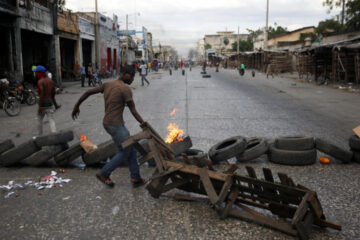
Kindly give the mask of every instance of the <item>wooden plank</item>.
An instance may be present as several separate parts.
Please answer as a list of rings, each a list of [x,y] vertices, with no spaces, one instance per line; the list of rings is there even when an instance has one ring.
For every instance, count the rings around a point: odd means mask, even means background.
[[[180,163],[170,161],[166,161],[167,166],[169,167],[182,165],[184,166],[180,171],[193,174],[198,175],[198,174],[197,170],[199,169],[197,166],[193,165],[187,165]],[[217,172],[210,170],[208,170],[208,174],[210,178],[222,181],[226,181],[228,174]]]
[[[256,179],[257,179],[256,173],[254,169],[252,167],[248,166],[245,167],[248,173],[249,177]]]
[[[214,171],[214,168],[212,164],[211,160],[207,159],[204,159],[208,167],[208,169]]]
[[[181,169],[182,167],[183,166],[178,166],[176,167],[170,167],[168,170],[161,173],[159,173],[155,175],[152,176],[151,179],[152,180],[163,177],[163,176],[171,174]]]
[[[272,173],[272,171],[271,170],[267,168],[263,168],[263,171],[266,182],[267,181],[274,183],[274,179]]]
[[[315,192],[309,200],[308,199],[310,206],[310,207],[314,213],[315,215],[318,219],[322,219],[324,217],[323,210],[319,201],[316,195],[316,193]]]
[[[143,156],[146,156],[148,153],[139,142],[135,142],[133,146],[134,146],[139,153]]]
[[[228,197],[228,200],[226,205],[222,212],[218,212],[220,213],[220,217],[221,219],[225,219],[228,216],[232,209],[232,207],[236,200],[238,196],[239,192],[240,191],[236,188],[234,188],[230,193]]]
[[[241,208],[250,213],[257,216],[265,217],[266,216],[262,214],[253,209],[246,206],[242,204],[234,202],[236,203],[234,204]]]
[[[341,231],[342,230],[342,226],[340,224],[325,220],[320,219],[316,219],[315,218],[314,223],[317,225],[321,227],[327,227],[337,230]]]
[[[155,138],[153,139],[157,141],[156,142],[160,144],[168,151],[173,154],[175,154],[173,150],[172,150],[168,144],[166,144],[159,134],[149,125],[149,126],[145,131],[149,133],[152,138]]]
[[[289,186],[288,182],[288,178],[286,174],[280,173],[278,173],[279,178],[281,182],[281,184]]]
[[[218,198],[217,203],[222,203],[225,199],[226,197],[229,193],[229,191],[233,183],[233,179],[232,176],[228,176],[219,194]]]
[[[273,203],[269,203],[269,210],[274,214],[278,215],[279,217],[286,218],[293,218],[294,215],[297,209],[296,207],[288,206],[290,205],[281,204],[274,202]]]
[[[140,159],[139,161],[139,165],[140,165],[148,161],[149,161],[154,158],[154,152],[151,152],[149,153],[145,156]]]
[[[166,175],[160,178],[155,179],[151,181],[150,182],[146,187],[147,191],[148,190],[152,197],[157,198],[162,194],[162,191],[164,186],[168,180],[170,176],[171,175]]]
[[[137,142],[142,139],[146,139],[150,138],[150,134],[147,132],[142,131],[142,132],[139,133],[130,137],[122,143],[122,148],[125,149],[128,147],[132,146],[133,145]]]
[[[164,186],[162,190],[162,193],[164,193],[170,190],[181,186],[189,182],[191,180],[185,179],[181,179],[174,181],[171,183]]]
[[[308,192],[304,197],[301,202],[299,206],[292,219],[291,225],[292,224],[294,226],[303,219],[305,215],[309,208],[308,200],[311,198],[312,194],[312,192]]]
[[[199,197],[191,196],[183,194],[175,193],[177,194],[170,196],[172,195],[162,195],[165,197],[173,198],[177,200],[192,201],[207,201],[209,200],[208,197]]]
[[[184,160],[185,164],[191,165],[191,162],[188,157],[185,153],[182,153],[181,155]]]
[[[198,168],[197,172],[198,172],[199,175],[206,192],[209,198],[211,203],[214,204],[217,202],[218,198],[218,196],[215,190],[208,174],[208,172],[209,170],[202,168]]]
[[[161,173],[165,170],[164,162],[159,155],[158,150],[153,140],[151,138],[148,142],[149,146],[150,149],[153,154],[153,157],[155,161],[158,172]]]
[[[232,164],[228,169],[223,172],[226,174],[233,174],[238,168],[238,166],[234,164]]]
[[[194,162],[196,166],[201,167],[199,168],[203,167],[203,165],[198,157],[193,157]]]
[[[243,212],[235,209],[231,209],[229,213],[229,215],[234,216],[232,217],[237,217],[250,221],[275,229],[293,236],[297,236],[297,231],[294,229],[292,227],[289,223],[285,222],[281,222],[281,221],[270,218],[271,217],[261,216],[255,215],[248,212]]]

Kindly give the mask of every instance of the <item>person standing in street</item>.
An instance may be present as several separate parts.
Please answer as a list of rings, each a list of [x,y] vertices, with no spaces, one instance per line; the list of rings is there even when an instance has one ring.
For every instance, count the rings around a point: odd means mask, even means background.
[[[147,66],[144,62],[143,60],[142,63],[139,68],[140,68],[141,74],[142,87],[143,85],[144,87],[144,80],[148,85],[148,86],[150,85],[149,81],[146,79],[147,71]]]
[[[51,79],[47,77],[47,72],[45,67],[38,65],[33,71],[35,75],[38,80],[37,82],[38,92],[40,99],[39,98],[38,119],[38,132],[39,136],[43,134],[43,121],[46,114],[50,125],[50,130],[52,133],[56,132],[56,127],[53,114],[54,114],[54,106],[57,110],[60,106],[56,102],[55,97],[56,85]]]
[[[84,93],[75,105],[72,113],[72,117],[74,120],[79,116],[80,112],[79,108],[82,102],[86,100],[91,95],[99,93],[103,93],[105,102],[105,115],[103,119],[103,125],[108,134],[109,134],[117,145],[119,152],[110,159],[96,176],[100,181],[110,187],[114,187],[114,184],[110,178],[111,173],[125,160],[127,159],[130,172],[130,181],[133,185],[133,187],[137,187],[146,183],[141,177],[139,171],[139,166],[137,160],[135,148],[133,146],[125,149],[122,148],[121,144],[131,136],[125,125],[123,118],[123,112],[126,106],[127,106],[134,117],[140,124],[141,128],[147,126],[147,124],[142,118],[136,110],[132,95],[132,92],[129,86],[134,80],[135,70],[133,66],[127,65],[121,68],[121,74],[118,80],[107,82]]]
[[[92,65],[91,62],[87,68],[88,80],[88,86],[91,86],[92,85],[92,81],[93,73]]]
[[[81,87],[84,87],[86,74],[85,66],[83,64],[80,68],[81,80]]]

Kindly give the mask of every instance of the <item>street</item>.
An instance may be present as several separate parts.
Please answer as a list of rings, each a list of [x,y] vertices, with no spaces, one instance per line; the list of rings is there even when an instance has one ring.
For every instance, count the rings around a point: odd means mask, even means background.
[[[214,144],[231,136],[262,137],[271,138],[297,135],[319,137],[326,139],[341,147],[348,148],[348,139],[353,129],[360,124],[360,114],[359,93],[351,93],[328,86],[319,86],[292,78],[267,77],[264,73],[256,72],[256,76],[252,78],[250,69],[242,76],[234,69],[221,69],[216,73],[214,68],[207,69],[212,78],[202,78],[199,66],[190,71],[187,67],[185,76],[181,76],[181,70],[174,71],[172,76],[166,71],[151,72],[148,76],[150,87],[142,86],[138,73],[132,86],[136,109],[144,119],[165,138],[167,131],[167,127],[170,122],[175,122],[191,137],[194,148],[206,151]],[[287,235],[253,223],[230,218],[223,220],[206,204],[199,202],[176,201],[169,198],[161,197],[157,199],[152,198],[144,187],[132,189],[129,180],[129,172],[127,168],[119,168],[113,173],[112,178],[116,184],[114,189],[108,189],[95,179],[96,168],[82,168],[75,167],[66,169],[60,176],[73,180],[60,188],[37,190],[31,187],[16,191],[19,197],[4,198],[7,192],[1,189],[0,202],[0,239],[292,239]],[[316,191],[328,220],[342,224],[342,231],[325,230],[315,227],[310,239],[356,239],[360,234],[358,223],[360,216],[360,182],[359,178],[360,164],[344,164],[333,159],[329,165],[323,165],[318,162],[314,165],[297,167],[273,164],[264,157],[247,163],[240,163],[237,173],[246,175],[245,166],[252,166],[259,175],[263,167],[269,168],[275,173],[280,172],[288,174],[295,182],[306,186]],[[57,100],[62,106],[55,114],[56,126],[58,130],[72,129],[77,135],[84,134],[94,143],[99,144],[111,138],[102,127],[102,120],[104,113],[104,102],[101,94],[89,97],[80,107],[80,117],[74,122],[70,115],[75,102],[89,87],[81,88],[79,82],[65,82],[63,93],[57,96]],[[37,134],[36,106],[23,106],[20,116],[8,117],[4,111],[0,111],[0,123],[2,127],[0,141],[11,138],[17,145]],[[53,170],[58,171],[58,167],[50,165],[39,168],[23,167],[0,168],[0,185],[6,184],[11,180],[21,183],[48,175]],[[138,123],[126,108],[124,118],[127,127],[133,135],[141,130]],[[154,169],[143,165],[140,170],[144,178],[149,178]],[[174,108],[180,109],[173,117],[169,114]],[[45,125],[45,131],[49,131],[49,126]],[[219,165],[218,170],[227,166]]]

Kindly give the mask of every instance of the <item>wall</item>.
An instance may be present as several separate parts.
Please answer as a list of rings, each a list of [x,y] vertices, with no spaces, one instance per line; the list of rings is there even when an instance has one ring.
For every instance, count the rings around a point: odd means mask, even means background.
[[[220,48],[220,46],[226,50],[224,51],[232,49],[232,44],[237,41],[237,34],[233,34],[233,32],[218,32],[218,34],[214,35],[205,35],[205,40],[204,45],[209,44],[213,47],[211,48],[214,49],[218,52],[218,51]],[[239,36],[239,40],[247,40],[248,36],[248,34],[240,34]],[[230,44],[226,45],[223,43],[225,38],[229,39],[229,43]]]
[[[279,42],[292,42],[299,41],[301,33],[313,33],[315,32],[315,28],[311,27],[312,28],[306,28],[291,32],[288,33],[277,37],[270,38],[268,41],[268,48],[271,49],[278,49],[277,46]]]
[[[53,14],[51,9],[45,7],[38,4],[39,3],[32,2],[32,6],[31,10],[26,9],[22,8],[19,8],[19,14],[22,16],[20,22],[20,27],[23,29],[30,30],[28,31],[33,31],[45,34],[53,35],[54,33]]]
[[[360,31],[355,31],[357,32],[354,32],[343,34],[331,36],[325,37],[322,39],[321,44],[329,43],[331,42],[335,42],[339,41],[346,40],[357,37],[360,37]]]

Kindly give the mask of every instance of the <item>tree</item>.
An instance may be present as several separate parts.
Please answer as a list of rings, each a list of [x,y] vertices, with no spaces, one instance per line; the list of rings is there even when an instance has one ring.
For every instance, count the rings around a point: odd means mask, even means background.
[[[341,25],[344,26],[345,14],[345,12],[346,0],[324,0],[323,5],[329,7],[328,11],[329,13],[335,8],[342,7],[341,16]]]
[[[285,28],[280,26],[276,26],[276,22],[274,27],[270,26],[268,32],[268,34],[269,38],[280,34],[287,33],[287,29],[285,26]]]
[[[346,26],[347,30],[356,30],[360,29],[360,0],[348,0],[346,4]]]
[[[321,21],[319,22],[317,27],[316,30],[317,34],[322,34],[328,30],[333,30],[335,32],[340,32],[342,30],[342,26],[341,25],[337,20],[333,19],[326,19],[328,20]]]
[[[211,49],[212,47],[213,46],[208,43],[206,43],[205,46],[205,50]]]
[[[247,40],[239,40],[239,50],[241,52],[252,51],[253,49],[253,42],[252,37],[251,39],[249,36]],[[232,45],[232,49],[230,49],[234,52],[238,51],[237,50],[237,45],[238,43],[236,42],[235,41]]]

